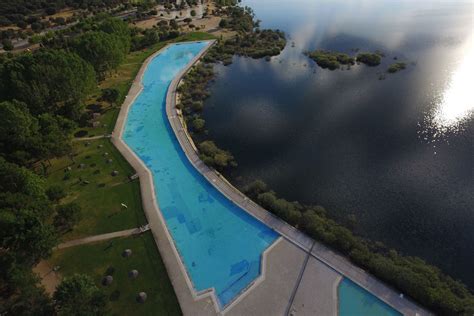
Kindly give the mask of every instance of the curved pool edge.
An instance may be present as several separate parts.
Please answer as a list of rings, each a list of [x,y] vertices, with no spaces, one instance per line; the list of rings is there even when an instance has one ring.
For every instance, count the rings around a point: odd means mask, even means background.
[[[187,64],[185,68],[175,76],[168,89],[166,96],[166,110],[169,122],[180,144],[181,148],[192,165],[200,173],[219,191],[232,202],[258,220],[274,230],[281,235],[261,254],[261,273],[256,279],[241,291],[239,295],[222,309],[219,306],[216,294],[213,288],[197,292],[180,257],[157,202],[155,192],[152,173],[124,141],[122,137],[129,109],[142,90],[142,78],[149,64],[154,58],[173,44],[168,44],[147,58],[141,67],[120,110],[111,139],[115,146],[135,170],[140,180],[140,190],[143,208],[155,241],[178,299],[183,315],[198,315],[224,314],[237,304],[255,287],[265,279],[265,271],[268,264],[266,256],[283,238],[342,275],[373,294],[389,305],[394,306],[400,311],[406,311],[405,315],[415,315],[414,310],[421,315],[431,314],[407,298],[402,302],[397,299],[397,294],[394,290],[361,269],[351,264],[347,259],[333,252],[267,211],[249,199],[233,186],[216,171],[209,168],[200,160],[187,133],[180,120],[175,108],[176,94],[176,88],[184,75],[215,42],[215,40],[210,41],[195,41],[182,43],[203,42],[210,42],[207,46]],[[318,244],[318,249],[311,250],[313,243]]]
[[[319,242],[314,240],[302,232],[271,213],[250,199],[234,186],[221,174],[216,170],[207,166],[199,157],[197,148],[188,132],[183,119],[176,107],[177,94],[176,90],[184,76],[196,62],[192,62],[174,77],[168,89],[166,96],[166,112],[168,120],[181,147],[187,158],[194,168],[203,176],[220,192],[233,203],[246,212],[275,231],[283,238],[340,274],[341,278],[335,288],[336,294],[336,304],[338,305],[337,288],[345,277],[389,306],[405,315],[433,315],[429,311],[409,298],[401,299],[394,288],[386,284],[364,270],[352,264],[349,259],[335,252]],[[279,241],[277,240],[262,253],[262,271],[259,277],[244,290],[220,312],[224,313],[228,311],[243,298],[247,295],[260,278],[264,279],[264,268],[268,251]],[[312,246],[318,244],[317,248]]]
[[[167,96],[171,88],[175,89],[173,82],[179,82],[182,78],[198,61],[217,40],[201,40],[168,44],[148,57],[144,62],[136,76],[121,108],[110,140],[136,172],[140,181],[140,191],[144,212],[154,239],[163,261],[179,302],[181,308],[184,314],[195,314],[198,310],[208,315],[210,311],[208,305],[211,300],[215,314],[223,314],[236,304],[254,288],[265,279],[267,256],[268,252],[281,241],[281,235],[262,252],[260,260],[261,269],[259,276],[239,292],[237,296],[226,305],[221,307],[214,288],[210,288],[199,291],[196,290],[181,257],[174,240],[169,231],[157,201],[152,173],[144,163],[122,138],[125,128],[129,111],[134,102],[143,90],[143,76],[151,61],[172,45],[202,42],[209,42],[186,66],[183,70],[176,75],[168,89]],[[191,164],[199,171],[191,160]]]
[[[213,289],[206,290],[198,292],[194,289],[192,282],[177,250],[172,237],[168,230],[166,223],[158,204],[155,193],[155,188],[151,171],[147,168],[145,164],[125,142],[122,138],[129,110],[143,89],[142,79],[147,68],[152,60],[168,48],[172,44],[168,44],[151,55],[144,61],[131,86],[123,104],[122,105],[111,137],[111,141],[133,168],[138,176],[140,184],[140,191],[143,209],[158,250],[164,263],[169,277],[172,284],[183,314],[190,314],[198,310],[207,311],[208,302],[204,299],[212,300],[216,314],[220,311],[216,296]],[[205,48],[188,63],[187,68],[192,66],[211,46],[216,40],[211,40]],[[184,43],[202,42],[204,41],[190,41]],[[197,301],[203,302],[197,305]]]

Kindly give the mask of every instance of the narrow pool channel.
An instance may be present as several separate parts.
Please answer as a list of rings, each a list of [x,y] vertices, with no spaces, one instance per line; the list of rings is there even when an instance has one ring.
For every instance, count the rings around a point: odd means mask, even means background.
[[[191,165],[181,148],[167,119],[165,106],[167,90],[174,77],[198,54],[207,46],[210,42],[195,42],[170,45],[149,63],[142,79],[143,89],[130,108],[127,118],[123,135],[123,139],[152,172],[157,200],[168,229],[194,286],[197,291],[214,288],[221,307],[227,305],[260,274],[262,252],[278,238],[278,234],[232,203],[216,189]]]

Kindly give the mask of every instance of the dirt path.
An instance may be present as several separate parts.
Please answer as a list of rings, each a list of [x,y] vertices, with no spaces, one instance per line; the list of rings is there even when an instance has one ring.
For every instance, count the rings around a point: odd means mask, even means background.
[[[37,274],[41,279],[41,283],[44,287],[47,293],[52,296],[56,288],[60,283],[62,278],[60,274],[54,271],[52,266],[46,261],[42,259],[37,266],[33,268],[33,272]]]
[[[62,249],[84,244],[100,241],[106,240],[119,237],[124,237],[128,236],[137,235],[146,231],[149,230],[149,226],[145,225],[144,227],[136,228],[120,231],[87,237],[73,240],[59,244],[55,249]]]

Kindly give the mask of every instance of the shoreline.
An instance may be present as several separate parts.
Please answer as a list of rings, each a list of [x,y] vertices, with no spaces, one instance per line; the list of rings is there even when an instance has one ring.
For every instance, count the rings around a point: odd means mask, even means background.
[[[188,64],[172,81],[168,89],[166,97],[166,111],[169,122],[187,158],[196,169],[225,196],[242,209],[280,234],[283,238],[315,259],[368,291],[390,306],[406,315],[427,315],[431,314],[407,298],[401,299],[394,290],[352,264],[345,258],[330,250],[325,246],[313,240],[298,230],[262,208],[244,195],[229,183],[221,174],[205,165],[199,158],[186,130],[183,126],[175,105],[176,97],[176,88],[183,77],[192,67],[207,51],[216,40],[211,40],[209,45],[191,60]],[[125,125],[128,111],[143,88],[141,80],[143,75],[151,61],[171,44],[170,43],[147,58],[141,67],[120,110],[111,140],[114,145],[134,168],[141,179],[140,186],[144,211],[151,228],[155,242],[165,264],[166,268],[184,314],[204,315],[225,313],[236,304],[264,279],[265,261],[265,254],[269,252],[273,245],[277,244],[279,239],[262,254],[262,273],[251,285],[223,310],[219,309],[213,289],[198,292],[194,289],[161,213],[155,195],[152,174],[139,158],[125,143],[121,138]],[[209,304],[214,305],[211,311]]]
[[[176,89],[189,69],[175,77],[168,89],[166,100],[166,110],[169,122],[185,154],[190,162],[210,183],[233,203],[280,234],[284,238],[330,268],[369,292],[391,307],[405,315],[428,315],[432,314],[409,298],[400,298],[395,290],[365,271],[354,265],[346,258],[331,250],[320,242],[314,240],[305,234],[274,215],[247,197],[234,186],[218,171],[207,166],[200,160],[197,149],[187,129],[183,118],[176,106],[177,93]]]

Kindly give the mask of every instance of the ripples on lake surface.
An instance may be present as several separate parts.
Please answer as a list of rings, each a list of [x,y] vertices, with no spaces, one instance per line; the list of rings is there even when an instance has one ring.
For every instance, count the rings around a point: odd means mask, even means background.
[[[287,32],[288,44],[282,54],[270,61],[235,58],[232,66],[217,66],[218,78],[211,88],[212,96],[206,103],[204,115],[211,138],[236,156],[239,167],[228,176],[238,184],[254,178],[262,178],[279,194],[288,199],[324,205],[333,215],[349,224],[348,216],[355,215],[357,232],[381,241],[407,254],[420,256],[474,287],[474,200],[474,170],[472,160],[474,156],[473,81],[473,3],[457,1],[403,1],[381,0],[358,1],[276,0],[244,0],[241,4],[252,7],[265,28],[278,28]],[[354,66],[351,70],[324,71],[303,55],[303,51],[318,48],[354,53],[353,49],[364,51],[382,50],[386,55],[379,67]],[[395,59],[408,63],[407,69],[395,74],[385,74],[385,81],[378,78]]]

